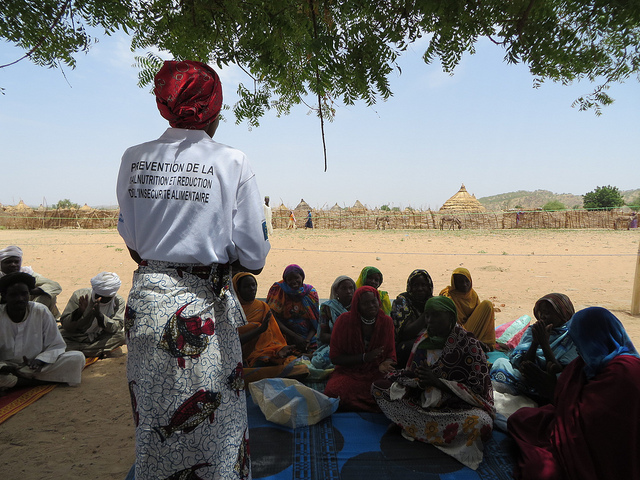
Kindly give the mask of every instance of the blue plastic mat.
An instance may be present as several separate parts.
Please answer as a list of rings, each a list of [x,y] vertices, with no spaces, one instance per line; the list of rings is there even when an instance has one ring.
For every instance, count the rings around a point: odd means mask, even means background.
[[[249,397],[247,402],[250,431],[250,446],[253,478],[268,480],[385,480],[391,478],[410,478],[416,480],[510,480],[515,462],[515,444],[507,435],[494,430],[492,440],[485,445],[484,461],[476,471],[469,469],[431,445],[418,442],[410,442],[403,438],[397,428],[388,428],[391,422],[382,414],[335,413],[314,426],[292,429],[268,422],[258,407]],[[125,480],[134,480],[133,468]]]

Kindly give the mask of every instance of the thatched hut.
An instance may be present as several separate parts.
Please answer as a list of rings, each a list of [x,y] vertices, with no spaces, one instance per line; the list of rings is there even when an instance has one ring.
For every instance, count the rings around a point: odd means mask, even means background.
[[[301,199],[300,203],[296,206],[294,210],[297,215],[300,212],[304,212],[305,214],[310,210],[312,210],[308,203],[303,200],[305,199]]]
[[[92,211],[93,209],[86,203],[78,210],[83,211]]]
[[[25,204],[23,200],[20,200],[18,204],[15,207],[15,211],[23,213],[28,213],[33,212],[33,209]]]
[[[367,220],[369,216],[367,208],[357,199],[354,204],[349,210],[350,214],[354,217],[351,218],[353,219],[352,228],[364,229],[367,228]],[[374,219],[371,220],[372,226],[369,228],[374,228]]]
[[[334,206],[329,209],[332,212],[341,212],[342,210],[342,208],[336,203]]]
[[[446,201],[442,206],[438,212],[442,214],[465,213],[482,213],[486,212],[485,207],[476,199],[475,195],[469,195],[463,183],[460,190]]]
[[[359,213],[363,213],[367,210],[365,206],[358,200],[356,200],[356,201],[352,207],[350,207],[350,211]]]

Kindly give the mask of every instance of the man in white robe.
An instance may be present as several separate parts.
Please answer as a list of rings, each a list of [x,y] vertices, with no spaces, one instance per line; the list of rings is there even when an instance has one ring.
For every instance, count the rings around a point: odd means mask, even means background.
[[[272,209],[269,204],[270,200],[270,196],[265,196],[264,201],[263,209],[266,223],[268,236],[270,237],[273,235],[272,214]]]
[[[73,386],[80,384],[82,371],[85,364],[85,356],[80,352],[65,352],[66,345],[59,331],[54,317],[46,307],[38,303],[29,301],[29,293],[34,288],[35,280],[32,276],[23,272],[16,272],[0,278],[0,290],[4,303],[0,305],[0,390],[16,387],[38,384],[45,382],[67,383]]]
[[[59,283],[46,278],[39,274],[34,272],[30,266],[22,266],[23,253],[20,247],[13,245],[0,250],[0,277],[13,272],[23,272],[32,275],[35,279],[35,286],[30,293],[30,300],[45,305],[57,319],[59,315],[59,311],[56,304],[57,296],[62,292],[62,288]]]
[[[101,357],[107,355],[115,349],[125,344],[124,327],[125,301],[123,297],[117,294],[122,282],[116,273],[110,272],[102,272],[91,279],[91,288],[78,289],[74,292],[60,318],[62,328],[61,332],[69,350],[75,350],[82,351],[86,357]]]

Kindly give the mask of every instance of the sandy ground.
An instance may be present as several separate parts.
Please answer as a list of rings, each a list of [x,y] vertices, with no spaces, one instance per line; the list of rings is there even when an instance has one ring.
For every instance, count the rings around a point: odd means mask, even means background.
[[[568,294],[577,309],[597,305],[611,309],[624,324],[636,345],[640,345],[640,318],[629,315],[640,236],[640,231],[584,231],[380,231],[276,230],[267,264],[259,279],[259,296],[265,296],[271,284],[280,280],[284,267],[291,263],[300,264],[306,273],[305,281],[317,287],[321,298],[328,298],[330,285],[336,276],[346,274],[356,278],[363,266],[374,265],[384,273],[383,289],[393,298],[405,289],[407,275],[415,268],[426,268],[433,278],[436,294],[449,283],[452,270],[460,265],[469,268],[474,286],[481,299],[490,298],[500,311],[496,315],[497,325],[531,312],[535,301],[545,293],[560,292]],[[0,426],[0,471],[4,480],[57,479],[81,478],[123,480],[134,460],[134,440],[125,370],[126,353],[118,357],[101,360],[84,371],[82,385],[76,388],[60,386]],[[58,230],[28,231],[1,230],[0,245],[16,244],[24,249],[24,265],[30,265],[37,272],[60,283],[64,289],[58,300],[60,311],[75,289],[89,286],[89,279],[98,272],[106,270],[118,272],[124,282],[120,293],[127,297],[134,265],[116,231]]]

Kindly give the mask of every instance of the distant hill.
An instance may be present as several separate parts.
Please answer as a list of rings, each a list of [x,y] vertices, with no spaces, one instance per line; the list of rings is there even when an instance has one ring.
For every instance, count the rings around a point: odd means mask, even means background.
[[[525,191],[518,191],[480,198],[477,200],[489,211],[498,211],[512,209],[517,207],[526,210],[534,210],[540,208],[548,202],[556,200],[562,203],[569,208],[576,206],[580,208],[583,204],[583,200],[582,195],[577,195],[565,193],[559,194],[547,190]],[[626,203],[632,201],[640,196],[640,189],[620,191]]]

